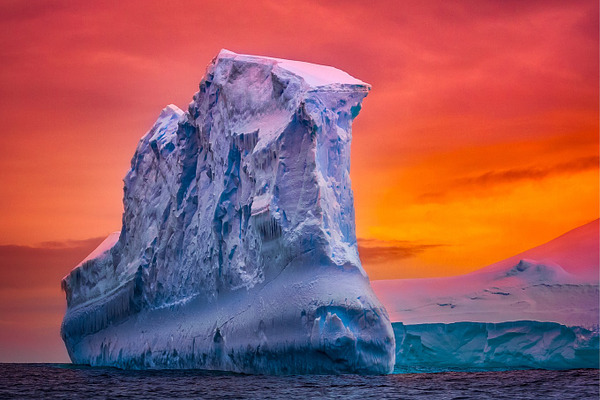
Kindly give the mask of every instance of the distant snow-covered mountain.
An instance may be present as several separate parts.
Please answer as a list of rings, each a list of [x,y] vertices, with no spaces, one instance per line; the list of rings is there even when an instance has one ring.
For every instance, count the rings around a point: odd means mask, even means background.
[[[599,350],[599,221],[595,220],[542,245],[471,273],[453,277],[372,281],[372,287],[386,308],[393,323],[396,339],[396,368],[561,368],[598,368]]]
[[[598,326],[599,312],[599,299],[598,273],[599,269],[598,236],[599,222],[595,220],[542,245],[468,274],[450,277],[419,279],[404,279],[373,281],[372,285],[378,297],[384,304],[393,321],[407,324],[430,323],[446,323],[466,321],[485,322],[499,322],[519,320],[531,320],[589,327]]]

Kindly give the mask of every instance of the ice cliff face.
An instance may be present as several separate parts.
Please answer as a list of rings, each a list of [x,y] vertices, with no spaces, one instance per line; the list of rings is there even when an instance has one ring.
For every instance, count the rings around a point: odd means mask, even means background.
[[[420,369],[429,370],[457,369],[530,368],[555,369],[590,368],[599,368],[599,342],[598,329],[589,330],[581,327],[571,327],[551,322],[525,321],[510,321],[499,323],[466,322],[407,325],[400,323],[393,323],[397,344],[396,351],[396,371]]]
[[[391,373],[394,363],[394,335],[386,312],[373,293],[357,254],[352,193],[349,176],[351,125],[370,86],[334,68],[271,58],[239,55],[224,50],[211,63],[186,113],[173,106],[166,107],[151,130],[141,139],[125,180],[123,226],[119,236],[109,237],[98,251],[62,280],[68,306],[61,333],[73,362],[129,368],[208,368],[253,373],[323,373],[328,372]]]

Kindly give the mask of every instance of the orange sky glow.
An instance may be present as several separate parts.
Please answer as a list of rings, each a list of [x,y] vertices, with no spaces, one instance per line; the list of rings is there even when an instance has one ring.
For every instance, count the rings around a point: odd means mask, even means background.
[[[51,329],[55,346],[61,346],[57,331],[65,306],[58,281],[106,235],[121,228],[122,181],[138,141],[169,102],[186,110],[207,65],[222,47],[240,53],[272,56],[335,66],[373,86],[353,127],[351,178],[355,196],[357,233],[363,264],[372,279],[448,276],[469,272],[535,246],[599,217],[599,50],[597,1],[372,1],[238,1],[222,2],[182,1],[39,1],[11,0],[0,3],[0,91],[3,148],[0,169],[0,344],[0,361],[25,358],[18,343],[29,343],[28,360],[66,360],[66,352],[43,343],[45,329]]]

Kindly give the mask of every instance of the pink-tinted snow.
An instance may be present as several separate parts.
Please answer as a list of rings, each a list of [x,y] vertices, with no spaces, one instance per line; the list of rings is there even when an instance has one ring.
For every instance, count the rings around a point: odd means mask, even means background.
[[[333,67],[311,63],[268,57],[257,56],[238,54],[225,49],[222,49],[217,58],[230,58],[240,60],[248,59],[254,62],[258,61],[263,62],[267,61],[275,62],[279,67],[303,78],[309,86],[317,87],[337,84],[358,85],[367,87],[371,87],[364,82],[351,76],[347,73]]]
[[[468,274],[444,278],[385,280],[372,282],[373,289],[388,311],[392,320],[408,323],[445,323],[465,321],[498,322],[518,320],[552,321],[568,325],[597,326],[599,317],[598,312],[599,293],[598,288],[599,259],[598,252],[598,236],[599,222],[595,220],[540,246]]]
[[[74,268],[76,268],[80,266],[87,261],[95,258],[99,256],[113,247],[119,239],[120,231],[110,233],[102,243],[96,248],[83,260]]]
[[[559,265],[567,272],[588,281],[593,281],[598,282],[599,278],[599,220],[597,219],[589,223],[574,229],[546,243],[504,260],[486,267],[485,270],[501,270],[517,263],[521,259],[533,259],[540,263],[554,263]]]

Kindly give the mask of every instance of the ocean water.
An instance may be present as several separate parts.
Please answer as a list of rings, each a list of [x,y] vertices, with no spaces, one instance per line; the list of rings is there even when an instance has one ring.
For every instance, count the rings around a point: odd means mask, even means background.
[[[358,399],[580,399],[599,399],[599,369],[589,369],[558,371],[540,370],[465,372],[450,371],[433,373],[401,373],[384,376],[361,376],[353,375],[335,376],[323,375],[301,376],[258,376],[191,370],[124,371],[110,368],[97,368],[59,364],[0,364],[0,398],[19,399],[117,399],[121,398],[142,399]]]

